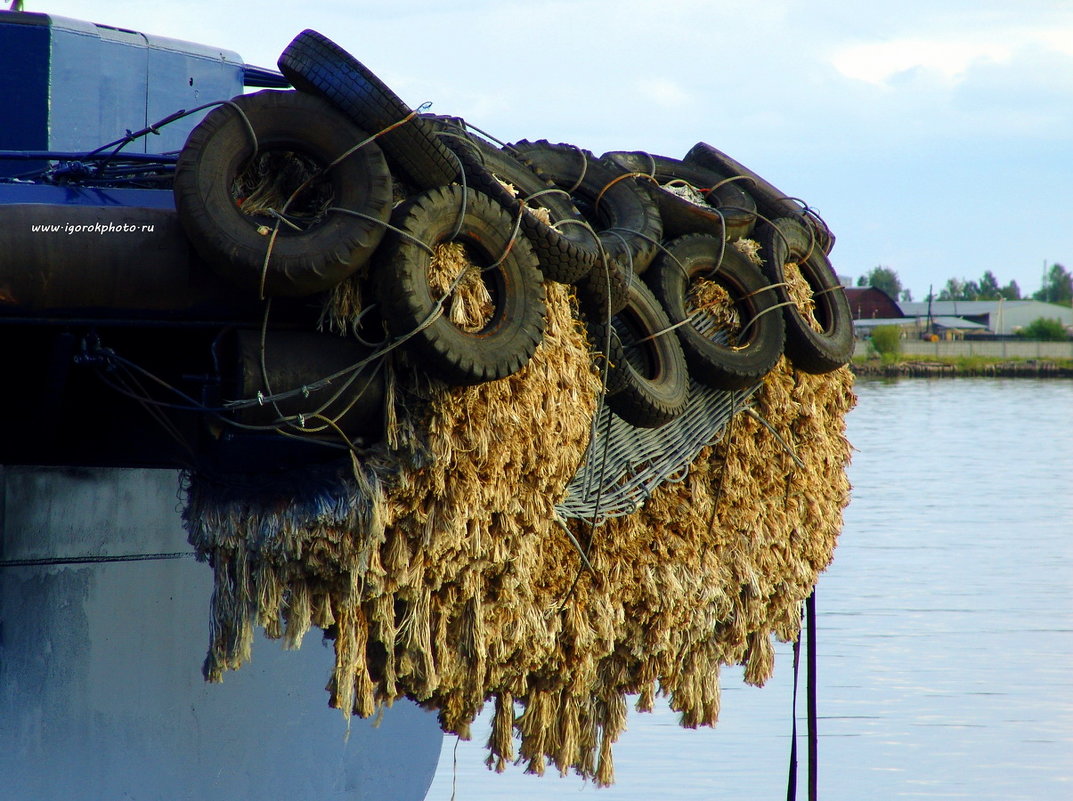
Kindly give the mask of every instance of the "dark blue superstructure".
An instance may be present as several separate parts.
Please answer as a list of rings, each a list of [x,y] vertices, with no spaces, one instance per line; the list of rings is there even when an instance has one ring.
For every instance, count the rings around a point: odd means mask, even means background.
[[[0,74],[0,92],[5,110],[0,128],[0,150],[89,151],[147,126],[180,109],[187,109],[242,93],[247,70],[240,57],[233,52],[107,26],[44,14],[0,12],[0,46],[5,68]],[[123,149],[133,153],[165,153],[179,150],[201,113],[161,128],[159,134],[142,137]],[[0,175],[14,175],[33,169],[35,164],[0,159]]]
[[[0,414],[21,424],[0,443],[0,464],[77,464],[168,467],[188,464],[192,455],[146,416],[141,402],[115,390],[113,354],[132,360],[193,400],[165,391],[162,401],[185,408],[173,410],[172,431],[197,449],[206,437],[204,416],[193,409],[216,402],[221,386],[237,381],[227,344],[234,329],[260,325],[263,303],[227,282],[197,256],[178,221],[171,184],[176,156],[193,128],[213,106],[243,93],[246,87],[288,87],[280,73],[247,65],[234,52],[77,20],[36,13],[0,12],[0,260],[0,347],[10,354],[8,370],[22,389],[0,397]],[[317,313],[306,304],[276,303],[270,326],[274,331],[313,330]]]
[[[93,187],[70,185],[11,183],[0,182],[0,206],[20,204],[99,206],[123,206],[145,208],[174,209],[174,198],[171,189],[138,189],[118,187]]]

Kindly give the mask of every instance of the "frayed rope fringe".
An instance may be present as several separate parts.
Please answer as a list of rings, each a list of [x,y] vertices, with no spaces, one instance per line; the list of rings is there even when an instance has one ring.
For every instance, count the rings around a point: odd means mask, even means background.
[[[585,453],[599,385],[568,289],[549,283],[547,336],[530,365],[512,377],[476,387],[452,388],[410,375],[400,359],[390,415],[395,422],[391,440],[367,451],[357,461],[283,477],[270,487],[241,485],[201,475],[190,476],[184,517],[190,541],[215,572],[205,676],[215,682],[248,660],[255,625],[293,649],[311,627],[323,629],[335,642],[335,666],[328,688],[331,704],[365,718],[404,696],[437,711],[442,728],[468,739],[472,721],[488,700],[494,705],[488,764],[498,771],[515,762],[540,775],[551,765],[607,785],[613,781],[613,745],[625,727],[627,695],[637,695],[637,708],[650,711],[656,694],[666,695],[685,727],[713,726],[719,717],[719,666],[744,663],[746,680],[761,685],[773,670],[772,638],[796,639],[800,605],[831,559],[849,492],[844,417],[854,401],[848,369],[818,377],[796,373],[784,360],[754,396],[754,414],[736,417],[733,437],[701,452],[684,480],[659,486],[639,511],[593,530],[572,520],[567,524],[593,566],[578,577],[580,555],[555,520],[555,506]]]

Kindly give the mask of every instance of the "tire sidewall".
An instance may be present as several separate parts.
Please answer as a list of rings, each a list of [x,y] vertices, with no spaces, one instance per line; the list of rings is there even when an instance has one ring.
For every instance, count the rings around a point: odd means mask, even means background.
[[[731,245],[722,246],[714,237],[694,234],[679,238],[667,244],[665,251],[645,277],[673,325],[689,320],[688,298],[692,279],[705,273],[711,273],[711,279],[727,291],[739,312],[743,326],[748,325],[746,339],[734,346],[720,343],[688,322],[676,330],[693,379],[717,389],[740,389],[754,384],[775,365],[782,353],[785,335],[782,314],[770,310],[778,301],[774,291],[764,289],[769,283],[762,273]]]
[[[230,279],[247,288],[256,288],[270,241],[263,231],[275,226],[270,217],[245,215],[232,195],[233,183],[255,151],[243,115],[257,135],[257,153],[289,149],[304,154],[325,167],[367,136],[322,100],[302,93],[269,90],[235,98],[228,104],[214,109],[191,133],[176,165],[175,200],[183,226],[196,249]],[[273,244],[265,283],[271,294],[303,294],[328,288],[365,262],[383,237],[384,225],[359,221],[346,215],[331,212],[310,228],[299,233],[282,224]],[[386,222],[390,213],[390,173],[376,143],[368,143],[329,171],[325,177],[332,188],[334,206],[363,211]],[[308,264],[319,261],[335,266],[319,287],[309,289]]]
[[[677,337],[667,330],[671,325],[660,303],[642,280],[630,283],[628,303],[612,322],[609,339],[607,324],[590,319],[588,323],[590,340],[597,351],[602,351],[610,342],[610,349],[607,354],[607,402],[611,409],[628,423],[638,427],[657,428],[680,416],[688,403],[690,388],[689,372]],[[618,329],[624,326],[640,339],[659,334],[643,344],[657,368],[655,375],[645,375],[638,371],[627,357],[627,343],[623,342]]]
[[[779,287],[780,301],[786,304],[783,309],[787,333],[785,350],[793,365],[804,372],[819,374],[830,372],[846,364],[852,355],[853,343],[852,315],[846,296],[823,249],[805,226],[791,218],[780,218],[762,226],[760,235],[761,251],[764,255],[764,271],[773,283],[784,284],[786,280],[784,264],[795,261],[812,290],[817,320],[824,328],[816,332],[791,300],[786,286]]]
[[[524,205],[521,227],[526,233],[537,253],[545,278],[563,283],[574,283],[584,278],[592,269],[598,257],[599,247],[596,237],[591,231],[570,197],[560,190],[523,156],[502,150],[471,134],[451,120],[434,119],[432,123],[437,129],[446,148],[457,157],[467,178],[511,214],[517,214],[520,205]],[[534,205],[547,211],[551,220],[550,226],[531,213]],[[504,182],[514,187],[517,194],[508,189]]]
[[[635,274],[642,274],[655,257],[663,234],[663,225],[655,202],[635,180],[616,180],[620,173],[588,151],[565,144],[553,144],[543,140],[535,142],[522,141],[510,146],[531,161],[556,184],[589,204],[589,209],[579,208],[596,230],[604,250],[619,263],[629,266]]]
[[[490,269],[496,285],[494,318],[479,332],[467,332],[454,325],[445,312],[407,341],[412,353],[427,361],[427,369],[454,384],[474,384],[508,375],[526,364],[542,337],[544,318],[544,292],[535,254],[526,239],[519,234],[502,263]],[[377,263],[374,285],[393,337],[406,336],[424,324],[440,299],[429,283],[430,252],[409,237],[413,237],[431,246],[449,241],[458,223],[458,211],[463,192],[462,187],[445,187],[420,194],[398,208],[392,222],[409,236],[393,236],[393,245]],[[485,195],[470,189],[466,198],[466,212],[458,236],[488,264],[498,261],[509,244],[514,227],[509,216]]]

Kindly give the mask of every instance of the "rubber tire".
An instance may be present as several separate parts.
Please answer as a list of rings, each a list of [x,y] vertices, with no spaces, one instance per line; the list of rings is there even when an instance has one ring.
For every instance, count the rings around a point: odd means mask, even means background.
[[[457,156],[469,185],[485,193],[513,215],[518,215],[519,204],[547,209],[553,224],[567,221],[558,229],[546,224],[533,214],[522,213],[521,228],[535,249],[545,278],[562,283],[574,283],[583,278],[591,271],[598,257],[599,247],[571,198],[560,190],[522,155],[502,150],[468,132],[456,118],[433,118],[432,122],[446,148]],[[519,191],[517,196],[500,182],[510,183]]]
[[[643,273],[655,258],[664,232],[657,205],[635,179],[614,181],[621,174],[596,158],[591,152],[566,144],[552,144],[545,140],[531,142],[523,140],[508,147],[527,158],[559,187],[573,192],[577,205],[596,230],[605,251],[616,261],[637,274]]]
[[[773,284],[786,281],[784,266],[787,262],[798,262],[801,272],[812,288],[816,319],[823,327],[823,331],[816,332],[790,300],[786,287],[778,287],[780,302],[784,302],[783,311],[787,334],[785,353],[796,368],[806,373],[821,374],[832,371],[848,363],[854,350],[852,313],[846,295],[825,254],[815,241],[810,230],[795,219],[780,218],[760,226],[758,238],[764,260],[764,272]]]
[[[782,354],[785,340],[785,325],[779,309],[772,310],[779,300],[773,289],[763,289],[770,284],[766,277],[735,248],[711,236],[692,233],[666,244],[666,250],[647,273],[645,279],[664,308],[672,325],[690,319],[688,296],[691,280],[702,273],[712,273],[708,277],[728,291],[743,323],[753,320],[746,332],[748,337],[737,346],[722,344],[690,323],[678,327],[676,331],[692,376],[697,381],[713,388],[729,390],[746,388],[755,384],[775,366]]]
[[[580,307],[586,314],[605,320],[623,310],[629,299],[629,286],[639,278],[609,257],[600,257],[587,274],[576,282],[576,291]]]
[[[386,84],[345,50],[320,33],[307,29],[296,36],[281,54],[277,62],[280,70],[296,89],[322,96],[362,128],[374,134],[404,120],[412,111]],[[421,190],[449,184],[458,176],[455,160],[438,139],[428,122],[415,115],[408,122],[378,137],[377,142],[406,179]]]
[[[690,379],[686,361],[676,336],[670,333],[655,337],[639,346],[629,346],[633,342],[669,328],[670,322],[661,305],[643,281],[635,281],[630,284],[629,300],[625,309],[613,318],[610,327],[598,318],[585,317],[590,341],[595,350],[602,353],[610,343],[606,361],[606,402],[613,412],[630,424],[643,428],[658,428],[676,419],[685,409],[689,399]],[[642,354],[647,368],[642,371],[636,364]]]
[[[744,176],[747,180],[747,188],[753,196],[761,213],[770,220],[783,217],[789,217],[806,223],[813,231],[817,241],[826,254],[830,254],[835,242],[835,235],[817,214],[806,212],[801,202],[791,197],[739,162],[716,148],[704,142],[697,142],[683,160],[726,176]]]
[[[542,340],[545,320],[544,288],[535,253],[525,237],[517,237],[504,261],[486,272],[496,284],[494,317],[482,332],[471,333],[454,326],[445,313],[405,341],[404,346],[428,372],[454,385],[472,385],[512,375],[526,365]],[[416,196],[399,206],[393,216],[393,224],[408,235],[431,246],[452,240],[463,198],[467,206],[456,241],[463,241],[477,257],[491,264],[501,257],[509,242],[513,227],[509,214],[484,194],[471,189],[466,196],[460,186],[438,188]],[[393,234],[378,253],[373,278],[374,290],[392,337],[404,337],[419,328],[434,311],[436,300],[428,282],[429,251],[406,236]]]
[[[259,227],[275,228],[275,218],[243,214],[232,194],[232,184],[254,152],[243,114],[257,135],[259,153],[274,149],[300,151],[324,167],[368,136],[322,99],[293,91],[265,91],[238,97],[212,110],[191,132],[177,162],[174,183],[176,209],[185,232],[198,253],[221,274],[245,289],[259,291],[269,238],[258,231]],[[264,279],[265,296],[303,296],[330,288],[365,264],[383,237],[392,206],[391,176],[383,154],[373,142],[351,154],[328,173],[333,193],[332,205],[363,212],[372,220],[331,212],[321,221],[301,233],[280,224]]]
[[[640,180],[658,205],[663,223],[665,239],[672,239],[689,234],[706,234],[730,241],[749,236],[757,220],[757,204],[739,181],[724,182],[728,176],[680,160],[639,151],[612,151],[601,156],[601,160],[620,171],[640,173],[652,177]],[[689,201],[664,188],[663,185],[672,180],[685,181],[702,192],[712,208],[705,208]]]

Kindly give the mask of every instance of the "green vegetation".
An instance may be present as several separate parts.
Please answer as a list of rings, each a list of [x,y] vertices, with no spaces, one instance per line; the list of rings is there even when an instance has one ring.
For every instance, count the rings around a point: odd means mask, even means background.
[[[877,266],[866,274],[858,279],[857,285],[862,287],[872,286],[880,289],[897,301],[901,295],[906,294],[908,290],[904,291],[897,272],[886,266]],[[902,300],[911,300],[911,296],[902,298]]]
[[[1055,263],[1045,270],[1041,288],[1036,292],[1022,296],[1022,290],[1014,279],[1002,286],[992,270],[987,270],[978,280],[950,277],[938,295],[931,293],[924,300],[955,301],[1016,300],[1029,299],[1069,306],[1073,305],[1073,274],[1063,264]],[[896,271],[889,267],[879,265],[857,279],[857,287],[871,286],[879,288],[896,300],[912,301],[912,293],[908,288],[904,288]]]
[[[1028,340],[1041,341],[1068,341],[1069,336],[1060,320],[1053,318],[1045,318],[1041,317],[1033,321],[1018,332],[1018,336]]]
[[[869,349],[877,354],[884,362],[893,361],[901,354],[901,329],[897,326],[889,325],[875,327],[872,332],[869,342]]]
[[[1073,275],[1063,265],[1055,263],[1046,274],[1041,289],[1031,296],[1036,300],[1066,305],[1073,305]]]
[[[940,292],[936,300],[943,301],[962,301],[996,300],[1000,299],[1015,300],[1021,299],[1021,291],[1017,282],[1012,280],[1005,286],[1000,286],[998,280],[992,271],[988,270],[983,275],[979,281],[954,278],[948,279],[945,286]]]

